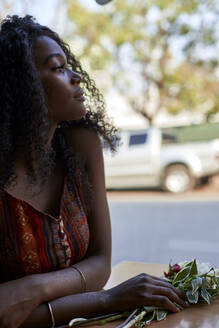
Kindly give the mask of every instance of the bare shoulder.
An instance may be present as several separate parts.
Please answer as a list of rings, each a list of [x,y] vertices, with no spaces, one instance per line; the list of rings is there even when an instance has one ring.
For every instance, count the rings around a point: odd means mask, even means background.
[[[97,134],[89,129],[87,129],[83,127],[75,127],[70,129],[69,129],[67,133],[68,140],[74,151],[78,153],[86,160],[92,156],[96,156],[94,155],[98,153],[103,151],[102,150],[100,139]]]

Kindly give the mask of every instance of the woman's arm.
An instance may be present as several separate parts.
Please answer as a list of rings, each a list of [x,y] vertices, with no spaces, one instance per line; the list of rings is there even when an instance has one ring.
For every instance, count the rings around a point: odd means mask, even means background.
[[[87,318],[108,313],[112,313],[130,310],[146,305],[151,305],[158,306],[173,312],[177,312],[179,311],[174,302],[186,308],[187,304],[183,301],[181,293],[168,283],[161,279],[144,274],[140,274],[109,290],[79,294],[68,296],[55,300],[50,303],[52,307],[56,325],[60,325],[67,324],[72,318],[83,317]],[[27,320],[22,324],[21,328],[39,328],[37,327],[46,328],[51,327],[51,319],[47,304],[42,304],[37,308],[35,309]]]
[[[90,245],[85,259],[77,264],[77,265],[86,277],[87,289],[89,291],[96,291],[103,288],[109,277],[111,270],[111,231],[110,218],[106,195],[103,158],[102,147],[98,136],[93,132],[84,128],[74,128],[69,131],[68,137],[74,151],[80,155],[85,162],[86,169],[92,188],[91,203],[91,207],[89,212],[88,221],[90,232]]]
[[[42,303],[43,299],[41,296],[43,295],[43,290],[41,289],[41,285],[38,285],[31,275],[27,277],[8,282],[0,284],[0,328],[18,327],[33,311],[35,309]]]

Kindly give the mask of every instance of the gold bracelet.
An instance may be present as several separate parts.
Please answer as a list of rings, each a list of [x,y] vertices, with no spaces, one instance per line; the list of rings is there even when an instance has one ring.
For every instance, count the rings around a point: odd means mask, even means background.
[[[87,290],[86,285],[86,279],[83,273],[78,267],[74,266],[71,267],[76,270],[80,275],[82,283],[83,287],[82,285],[83,289],[83,292],[86,292],[86,288]]]
[[[47,303],[49,310],[50,316],[52,323],[52,324],[51,328],[55,328],[55,320],[52,308],[51,304],[48,302]]]

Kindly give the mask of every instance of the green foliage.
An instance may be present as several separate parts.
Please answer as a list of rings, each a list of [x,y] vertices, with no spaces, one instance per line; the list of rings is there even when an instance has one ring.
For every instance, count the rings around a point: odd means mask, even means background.
[[[201,289],[201,295],[204,300],[209,304],[210,304],[211,295],[210,294],[202,284]],[[197,292],[198,294],[198,291]]]
[[[189,275],[189,269],[191,268],[186,267],[185,268],[175,275],[175,276],[172,282],[173,285],[178,285],[179,283],[184,281]]]
[[[141,322],[142,324],[146,324],[146,325],[150,324],[150,322],[156,318],[156,309],[155,311],[149,312],[148,312]]]
[[[72,23],[71,37],[79,38],[83,41],[80,48],[80,60],[86,58],[91,70],[102,70],[107,68],[113,84],[129,102],[133,109],[148,119],[152,119],[161,109],[165,108],[173,115],[183,110],[204,112],[208,118],[218,112],[219,104],[219,97],[218,93],[219,83],[215,73],[218,67],[218,60],[209,56],[198,56],[209,47],[216,49],[218,35],[216,31],[216,23],[218,19],[217,0],[206,1],[202,0],[118,0],[97,11],[90,11],[78,1],[65,0],[68,5],[68,15]],[[211,13],[212,19],[205,23],[205,12]],[[198,16],[198,21],[195,25],[193,22]],[[178,50],[174,50],[178,43]]]
[[[198,301],[203,300],[210,304],[211,297],[219,294],[219,288],[218,279],[215,275],[214,269],[212,268],[207,272],[201,275],[198,273],[197,266],[195,258],[193,261],[185,264],[184,265],[179,272],[174,274],[169,277],[168,281],[176,287],[180,289],[185,295],[186,293],[187,298],[190,303],[198,303]]]
[[[193,142],[207,140],[211,140],[217,138],[219,138],[219,123],[203,123],[205,124],[201,124],[186,126],[182,126],[170,128],[166,128],[162,129],[164,132],[168,133],[173,134],[176,136],[177,142],[181,143],[186,142]]]
[[[198,291],[199,288],[202,284],[203,283],[203,279],[200,277],[196,277],[198,278],[193,279],[191,283],[192,285],[192,294],[193,294]]]
[[[179,272],[174,272],[174,266],[170,265],[168,275],[168,279],[164,278],[170,283],[180,290],[186,295],[187,299],[190,304],[196,304],[199,302],[207,302],[209,305],[213,296],[219,295],[219,278],[215,276],[214,268],[212,268],[207,272],[203,274],[199,274],[197,267],[196,260],[195,259],[192,261],[184,264],[181,268]],[[168,313],[168,311],[152,306],[145,306],[137,312],[136,318],[138,318],[136,323],[136,327],[141,327],[150,324],[154,320],[160,321],[165,319]],[[183,308],[176,304],[179,309],[183,311]],[[129,326],[128,325],[123,327],[126,328]],[[142,314],[140,317],[139,313]]]
[[[187,298],[190,303],[195,303],[195,305],[198,301],[199,295],[198,291],[197,291],[194,293],[193,294],[191,290],[188,290],[186,293]]]
[[[157,316],[157,321],[165,320],[165,319],[167,315],[167,311],[161,310],[157,310],[157,314],[156,312]]]

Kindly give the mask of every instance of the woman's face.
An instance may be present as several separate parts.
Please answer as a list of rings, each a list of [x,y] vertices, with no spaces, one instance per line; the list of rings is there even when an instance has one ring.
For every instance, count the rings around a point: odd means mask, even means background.
[[[39,70],[42,82],[46,92],[48,99],[49,117],[52,123],[57,123],[66,120],[79,120],[85,115],[86,111],[84,104],[85,99],[83,95],[83,90],[80,86],[81,78],[79,74],[71,70],[68,66],[65,54],[60,46],[52,39],[46,36],[41,36],[36,40],[34,55],[36,65]]]

